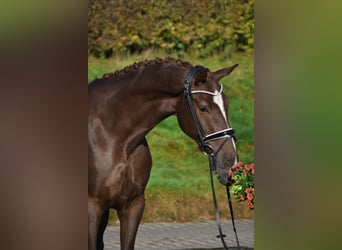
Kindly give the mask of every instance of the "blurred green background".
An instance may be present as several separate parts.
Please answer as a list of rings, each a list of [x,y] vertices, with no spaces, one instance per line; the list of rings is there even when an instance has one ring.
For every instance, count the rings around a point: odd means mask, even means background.
[[[342,137],[341,128],[342,122],[341,109],[342,105],[341,56],[342,35],[340,26],[341,20],[342,3],[338,1],[258,1],[255,7],[256,32],[255,49],[255,121],[256,165],[258,166],[256,176],[257,204],[255,211],[255,249],[340,249],[342,245],[341,237],[342,209],[340,180],[342,176],[340,153]]]

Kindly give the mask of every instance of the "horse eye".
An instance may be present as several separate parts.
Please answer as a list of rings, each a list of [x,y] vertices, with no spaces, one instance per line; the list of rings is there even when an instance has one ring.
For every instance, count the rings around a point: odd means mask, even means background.
[[[199,109],[201,113],[205,113],[209,112],[208,108],[206,107],[200,107]]]

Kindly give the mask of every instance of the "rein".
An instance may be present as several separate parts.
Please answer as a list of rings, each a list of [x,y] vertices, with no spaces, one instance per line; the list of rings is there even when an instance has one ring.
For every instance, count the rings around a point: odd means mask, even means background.
[[[212,190],[212,194],[214,203],[216,220],[219,232],[219,235],[216,237],[219,237],[225,249],[228,250],[228,248],[224,239],[225,236],[222,232],[222,227],[221,225],[219,211],[217,203],[216,195],[213,178],[213,174],[212,174],[214,166],[213,162],[214,158],[213,157],[209,155],[208,157],[209,161],[210,175],[211,186]],[[228,184],[226,186],[226,190],[231,217],[233,228],[235,235],[236,240],[238,249],[241,249],[239,242],[235,225],[234,215],[233,210],[231,197]]]
[[[214,160],[217,154],[228,140],[234,137],[234,130],[231,128],[229,128],[209,134],[210,135],[205,135],[203,128],[195,112],[192,104],[191,95],[199,93],[207,94],[215,96],[216,95],[221,95],[223,88],[221,83],[221,88],[218,94],[203,90],[199,90],[191,91],[191,85],[192,81],[200,72],[205,71],[209,71],[209,69],[199,65],[198,65],[189,70],[184,82],[184,92],[182,104],[182,110],[184,105],[184,99],[186,99],[196,128],[199,140],[199,147],[202,152],[208,155],[209,164],[210,172],[210,177],[213,199],[215,210],[216,220],[219,232],[218,236],[221,240],[224,247],[227,250],[228,248],[224,239],[225,236],[222,232],[222,230],[216,196],[212,172],[216,169],[214,162]],[[233,210],[231,198],[228,183],[226,189],[229,207],[232,221],[233,229],[235,233],[236,240],[238,249],[241,248],[238,240],[237,233],[235,226]],[[213,148],[208,142],[215,140],[222,139],[222,138],[226,138],[221,144],[216,151]],[[206,148],[210,149],[211,153],[209,155],[205,150]]]

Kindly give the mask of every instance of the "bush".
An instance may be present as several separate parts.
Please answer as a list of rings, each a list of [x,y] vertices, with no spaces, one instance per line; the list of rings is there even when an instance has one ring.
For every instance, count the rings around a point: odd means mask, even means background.
[[[163,50],[168,53],[176,51],[180,57],[186,52],[197,52],[199,56],[207,56],[217,52],[244,51],[249,51],[253,49],[254,35],[254,0],[244,1],[229,0],[223,1],[187,1],[177,0],[173,1],[163,0],[132,0],[126,1],[108,0],[90,1],[88,9],[88,54],[98,57],[109,57],[114,54],[131,53],[137,53],[150,48]]]

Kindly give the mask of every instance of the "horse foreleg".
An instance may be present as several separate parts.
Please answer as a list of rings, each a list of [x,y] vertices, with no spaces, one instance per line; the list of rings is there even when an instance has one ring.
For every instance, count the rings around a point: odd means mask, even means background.
[[[124,207],[118,211],[118,216],[120,220],[120,236],[121,250],[134,250],[134,244],[138,227],[143,213],[145,202],[144,194],[142,194],[132,201],[129,205]]]
[[[99,224],[103,213],[98,205],[95,201],[96,200],[90,199],[88,197],[88,250],[97,250],[97,240]]]
[[[106,209],[103,214],[98,228],[97,245],[97,250],[103,250],[104,248],[103,236],[107,225],[108,224],[109,214],[109,209]]]

